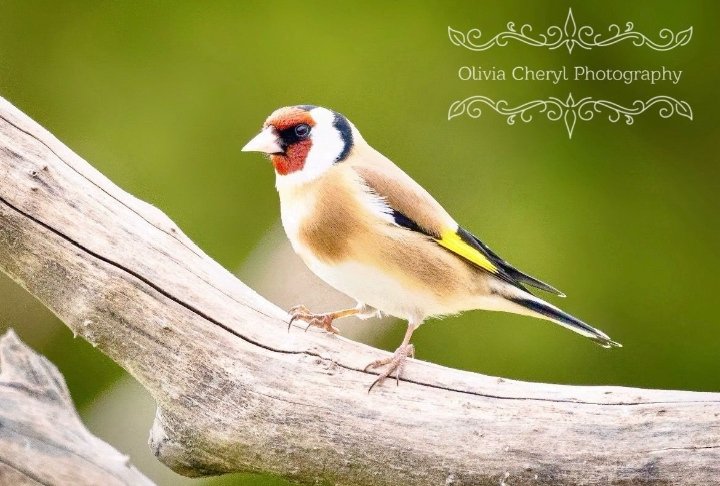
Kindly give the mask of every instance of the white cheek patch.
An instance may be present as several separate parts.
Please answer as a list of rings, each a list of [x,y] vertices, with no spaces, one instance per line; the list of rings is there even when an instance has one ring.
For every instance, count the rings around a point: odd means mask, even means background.
[[[303,169],[284,175],[276,174],[276,185],[277,189],[298,185],[313,180],[321,175],[332,166],[343,151],[345,144],[340,133],[334,126],[335,115],[332,111],[319,107],[309,111],[316,124],[312,127],[310,136],[312,145],[307,155]]]

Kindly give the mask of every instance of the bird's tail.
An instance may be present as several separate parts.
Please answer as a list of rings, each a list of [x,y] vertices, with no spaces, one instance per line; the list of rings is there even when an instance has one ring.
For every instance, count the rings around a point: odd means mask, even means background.
[[[606,348],[617,347],[622,347],[622,345],[612,340],[608,335],[552,305],[528,293],[523,293],[520,295],[507,296],[506,298],[512,302],[522,307],[528,314],[548,320],[560,325],[589,338],[598,344]]]

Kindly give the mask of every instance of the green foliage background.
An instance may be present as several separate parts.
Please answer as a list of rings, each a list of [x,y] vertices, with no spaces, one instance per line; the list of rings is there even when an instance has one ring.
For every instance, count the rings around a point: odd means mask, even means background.
[[[29,114],[123,188],[165,210],[206,252],[230,269],[237,269],[279,215],[272,169],[258,157],[238,151],[275,107],[308,102],[331,107],[346,114],[373,144],[423,184],[463,223],[515,265],[563,289],[569,297],[555,302],[604,330],[626,347],[607,351],[553,325],[517,316],[473,312],[423,326],[414,339],[420,358],[452,367],[526,380],[719,391],[720,331],[717,316],[719,164],[717,2],[618,2],[328,2],[65,2],[1,0],[0,5],[0,94]],[[0,279],[0,329],[13,325],[25,340],[61,367],[81,412],[124,372],[78,339],[11,281]],[[637,117],[631,126],[609,123],[603,115],[577,125],[570,141],[563,126],[536,115],[532,123],[508,126],[502,117],[486,109],[480,119],[446,119],[449,103],[477,93],[514,104],[553,96],[565,99],[569,92],[625,104],[663,94],[687,101],[694,108],[694,121],[678,117],[665,120],[653,111]],[[486,37],[505,29],[506,22],[531,23],[537,32],[563,23],[571,4],[577,21],[604,33],[607,25],[633,20],[636,29],[655,39],[663,26],[676,31],[694,26],[691,44],[665,53],[625,43],[589,51],[546,50],[515,43],[476,54],[449,44],[446,29],[480,27]],[[541,69],[578,65],[620,69],[667,68],[684,70],[680,83],[561,82],[459,81],[456,70],[465,65],[510,69],[518,64]],[[281,479],[243,475],[222,481],[235,484],[285,484]],[[399,342],[404,326],[396,325],[376,344],[390,350]]]

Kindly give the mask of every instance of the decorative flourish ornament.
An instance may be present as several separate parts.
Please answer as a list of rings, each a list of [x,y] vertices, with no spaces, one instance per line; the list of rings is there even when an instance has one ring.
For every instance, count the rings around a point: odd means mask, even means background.
[[[470,30],[466,33],[448,27],[448,35],[453,44],[475,51],[483,51],[495,46],[505,47],[510,39],[536,47],[546,47],[550,49],[555,49],[565,46],[570,54],[576,46],[588,50],[597,47],[606,47],[629,39],[637,47],[646,46],[657,51],[667,51],[679,46],[683,46],[689,43],[692,37],[693,31],[692,26],[676,33],[667,28],[661,29],[658,35],[660,40],[655,42],[645,35],[634,30],[633,22],[627,22],[624,29],[617,24],[611,24],[608,28],[609,34],[595,33],[594,28],[587,25],[577,26],[570,8],[563,27],[553,25],[547,28],[545,32],[534,35],[532,26],[524,23],[518,30],[513,22],[508,22],[506,31],[500,33],[483,43],[479,42],[482,35],[480,30],[476,28]]]
[[[657,105],[659,115],[663,118],[668,118],[676,114],[693,120],[693,113],[691,107],[687,102],[677,100],[668,96],[655,96],[646,101],[636,100],[628,107],[606,100],[596,100],[591,97],[585,97],[576,101],[570,93],[565,101],[555,97],[549,97],[544,100],[533,100],[511,108],[506,100],[495,101],[485,96],[472,96],[465,99],[453,102],[448,111],[448,120],[466,114],[473,119],[481,116],[482,112],[481,106],[485,105],[498,113],[507,117],[507,123],[512,126],[517,119],[526,123],[532,121],[534,112],[543,114],[551,121],[563,121],[571,140],[577,120],[589,121],[602,112],[607,112],[609,121],[615,123],[623,119],[628,126],[634,122],[634,117]]]

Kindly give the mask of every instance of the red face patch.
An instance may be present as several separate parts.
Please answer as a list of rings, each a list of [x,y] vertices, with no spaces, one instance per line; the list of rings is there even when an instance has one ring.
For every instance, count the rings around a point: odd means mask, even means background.
[[[312,141],[309,139],[300,141],[288,146],[285,154],[275,154],[271,155],[271,160],[276,171],[281,175],[286,175],[301,170],[304,166],[307,156],[312,145]]]
[[[308,154],[312,146],[312,141],[308,139],[296,141],[287,145],[284,154],[271,154],[271,160],[277,173],[281,175],[286,175],[303,169]],[[304,109],[296,107],[285,107],[277,110],[269,116],[264,125],[265,127],[272,126],[278,134],[291,129],[303,123],[313,128],[315,122],[309,113]]]

